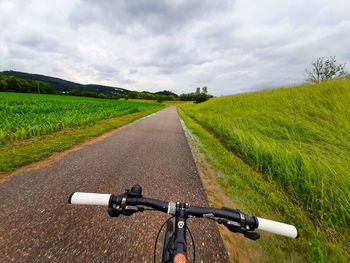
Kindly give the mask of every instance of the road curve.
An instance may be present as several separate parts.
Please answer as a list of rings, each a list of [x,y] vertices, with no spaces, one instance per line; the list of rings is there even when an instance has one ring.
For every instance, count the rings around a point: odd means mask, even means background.
[[[207,205],[205,194],[190,150],[182,129],[175,107],[170,107],[113,132],[111,136],[97,143],[85,146],[79,150],[71,153],[47,167],[17,175],[0,184],[0,262],[151,262],[153,258],[154,239],[160,226],[168,216],[155,212],[138,213],[130,217],[110,218],[106,212],[106,208],[68,205],[67,200],[70,193],[74,191],[113,193],[120,193],[138,182],[143,188],[143,194],[150,197],[178,201],[183,201],[202,206]],[[196,262],[227,262],[228,258],[216,225],[211,221],[203,219],[189,219],[188,223],[196,242]]]

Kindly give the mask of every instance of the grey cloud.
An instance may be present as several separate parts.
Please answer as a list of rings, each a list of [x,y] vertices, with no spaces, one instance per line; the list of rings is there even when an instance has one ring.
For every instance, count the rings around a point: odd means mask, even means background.
[[[17,41],[18,44],[32,49],[37,49],[38,51],[51,52],[60,52],[64,51],[62,48],[61,43],[53,38],[48,37],[40,34],[26,34],[22,36]]]
[[[93,74],[95,79],[99,81],[107,81],[116,83],[116,79],[118,83],[113,85],[125,84],[135,84],[136,82],[135,80],[125,77],[122,71],[112,66],[107,65],[103,64],[96,64],[92,65],[89,65],[88,69],[92,72],[89,74]]]
[[[134,84],[138,82],[132,79],[122,78],[123,79],[119,79],[119,82],[122,84]]]
[[[134,0],[122,0],[118,1],[108,0],[102,1],[84,0],[70,16],[70,20],[73,26],[79,27],[91,24],[97,23],[102,25],[113,32],[120,33],[124,33],[139,27],[156,34],[169,34],[188,26],[192,21],[207,20],[213,14],[226,11],[233,6],[233,1],[219,0],[215,1],[201,0],[184,0],[174,1],[170,0],[160,1]]]
[[[143,66],[155,67],[158,68],[160,73],[166,74],[170,74],[177,73],[183,70],[188,69],[188,67],[193,66],[200,65],[209,61],[203,57],[194,50],[195,49],[183,47],[181,43],[165,43],[160,45],[159,45],[152,57],[149,61],[143,64]]]
[[[0,50],[1,58],[0,70],[12,69],[51,75],[84,83],[96,83],[119,86],[139,90],[152,89],[153,91],[167,89],[180,93],[192,91],[198,86],[208,86],[211,93],[215,95],[229,94],[285,85],[296,84],[304,81],[304,71],[316,57],[335,55],[340,62],[350,62],[350,37],[350,22],[347,12],[350,7],[350,2],[343,0],[312,0],[312,3],[301,0],[280,1],[276,0],[263,1],[225,0],[213,1],[195,0],[165,1],[147,0],[105,0],[101,1],[85,0],[69,0],[56,3],[41,3],[39,9],[37,1],[27,0],[24,6],[21,0],[0,0]]]
[[[96,79],[101,80],[106,80],[110,81],[114,79],[117,79],[120,75],[120,71],[117,69],[111,66],[103,64],[96,64],[94,65],[90,65],[89,68],[95,73]]]
[[[129,70],[128,74],[131,75],[135,74],[139,71],[135,69],[131,69],[133,70]]]

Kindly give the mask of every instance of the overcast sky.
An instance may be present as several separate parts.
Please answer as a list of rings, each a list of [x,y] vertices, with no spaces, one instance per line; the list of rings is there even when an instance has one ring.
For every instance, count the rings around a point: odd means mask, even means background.
[[[350,0],[240,0],[234,1],[214,0],[210,1],[198,0],[171,0],[167,1],[145,0],[105,0],[101,1],[85,0],[46,1],[38,0],[0,0],[0,70],[14,70],[53,76],[82,83],[93,83],[117,86],[133,90],[157,91],[166,89],[178,93],[194,91],[196,87],[207,85],[210,93],[216,95],[224,95],[304,82],[305,76],[305,68],[319,56],[336,56],[338,61],[350,63]]]

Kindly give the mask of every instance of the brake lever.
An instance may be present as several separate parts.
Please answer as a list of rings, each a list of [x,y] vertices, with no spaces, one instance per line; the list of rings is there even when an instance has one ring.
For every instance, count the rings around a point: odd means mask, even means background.
[[[143,212],[144,210],[144,208],[142,207],[132,206],[128,205],[124,207],[125,208],[119,207],[115,208],[111,207],[108,208],[108,214],[112,217],[119,217],[119,215],[122,215],[129,216],[135,213],[139,212]]]
[[[246,231],[242,234],[247,238],[253,240],[254,240],[254,241],[259,239],[260,238],[260,234],[256,232],[252,231]]]
[[[122,196],[121,204],[117,206],[109,207],[108,210],[108,214],[112,217],[119,217],[119,215],[122,215],[129,216],[135,213],[144,211],[143,207],[132,206],[130,205],[126,205],[126,199],[129,197],[133,197],[142,198],[142,188],[140,185],[136,184],[129,190],[127,188]]]
[[[222,224],[227,227],[228,230],[235,233],[239,233],[243,234],[246,238],[253,240],[256,240],[260,238],[260,234],[256,232],[252,231],[251,231],[245,227],[242,227],[239,223],[232,221],[220,219],[222,220],[218,221],[219,224]]]

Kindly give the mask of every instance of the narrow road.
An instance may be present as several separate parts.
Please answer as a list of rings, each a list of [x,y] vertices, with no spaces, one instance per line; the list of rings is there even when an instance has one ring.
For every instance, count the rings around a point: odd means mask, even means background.
[[[205,194],[190,150],[183,132],[175,107],[170,107],[116,131],[109,137],[99,142],[85,146],[78,151],[74,151],[47,167],[17,175],[0,184],[0,262],[152,262],[155,237],[160,226],[168,216],[152,211],[136,214],[130,217],[110,218],[104,207],[76,206],[66,204],[70,192],[78,191],[112,193],[120,193],[138,182],[143,188],[143,194],[150,197],[175,201],[183,201],[202,206],[207,204]],[[188,223],[196,242],[196,262],[228,262],[227,254],[215,223],[204,219],[189,219]],[[193,251],[189,246],[189,255]]]

